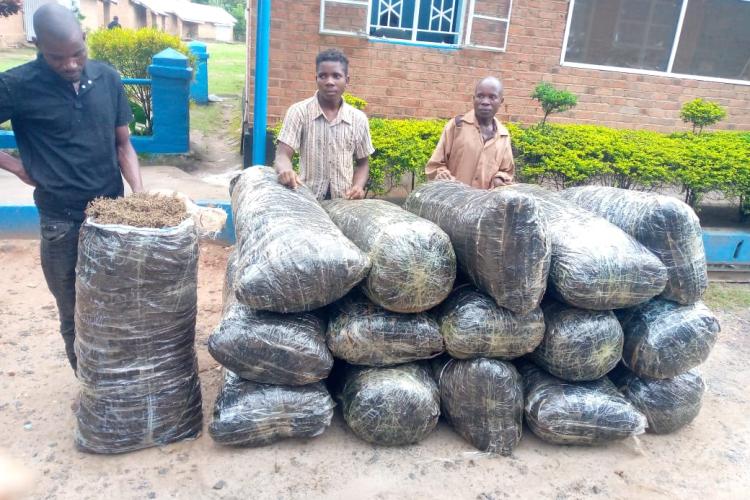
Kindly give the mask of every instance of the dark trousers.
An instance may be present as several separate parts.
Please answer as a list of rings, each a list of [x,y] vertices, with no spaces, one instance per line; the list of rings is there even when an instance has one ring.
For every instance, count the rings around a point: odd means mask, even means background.
[[[72,215],[65,216],[40,213],[41,237],[41,263],[46,282],[49,289],[56,301],[60,320],[60,332],[64,341],[66,354],[73,370],[77,369],[77,360],[74,347],[75,333],[74,313],[75,309],[75,269],[77,260],[79,233],[81,222],[80,218]]]

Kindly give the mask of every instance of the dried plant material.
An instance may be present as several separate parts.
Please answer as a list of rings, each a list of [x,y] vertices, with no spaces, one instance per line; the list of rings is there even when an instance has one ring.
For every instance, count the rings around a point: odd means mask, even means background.
[[[89,203],[85,214],[98,224],[113,224],[147,228],[161,228],[177,226],[189,217],[185,204],[178,196],[164,196],[146,193],[134,193],[125,197],[113,199],[109,198],[97,198]]]

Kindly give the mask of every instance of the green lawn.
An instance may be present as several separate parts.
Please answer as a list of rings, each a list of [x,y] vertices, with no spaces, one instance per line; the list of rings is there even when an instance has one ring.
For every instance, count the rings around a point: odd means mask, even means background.
[[[241,96],[244,88],[245,72],[245,63],[246,51],[245,44],[208,43],[207,48],[209,55],[208,64],[209,86],[209,93],[219,95],[236,95]]]
[[[36,57],[36,49],[27,48],[21,49],[10,49],[0,50],[0,71],[6,71],[6,70],[32,60]]]
[[[730,310],[747,309],[750,305],[750,286],[746,284],[721,283],[711,282],[705,295],[704,300],[708,306],[713,308]]]

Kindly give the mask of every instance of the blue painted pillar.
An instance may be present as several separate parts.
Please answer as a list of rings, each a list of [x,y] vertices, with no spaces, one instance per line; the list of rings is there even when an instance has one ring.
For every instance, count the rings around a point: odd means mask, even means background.
[[[208,104],[208,66],[207,62],[209,57],[206,44],[199,41],[192,41],[187,44],[190,51],[196,58],[195,65],[196,65],[194,78],[190,86],[190,96],[193,101],[199,104]]]
[[[256,50],[254,96],[254,105],[253,112],[254,116],[252,161],[253,165],[263,165],[265,161],[265,154],[267,119],[267,106],[269,71],[270,36],[271,16],[271,0],[258,0],[257,7]]]
[[[152,62],[148,69],[152,79],[152,105],[154,114],[153,133],[153,139],[160,144],[159,153],[181,153],[189,151],[189,100],[190,84],[192,77],[192,68],[188,67],[189,62],[187,57],[181,53],[171,48],[167,48],[153,57]]]

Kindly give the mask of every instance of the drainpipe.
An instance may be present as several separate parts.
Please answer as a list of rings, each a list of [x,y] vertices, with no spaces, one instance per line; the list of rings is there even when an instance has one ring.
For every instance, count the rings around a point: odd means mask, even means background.
[[[253,116],[254,114],[252,161],[252,165],[264,165],[266,154],[267,105],[269,70],[271,0],[258,0],[257,7],[257,15],[256,38],[254,99]]]

